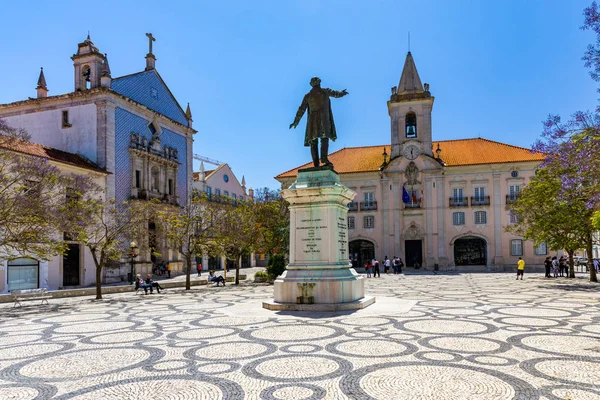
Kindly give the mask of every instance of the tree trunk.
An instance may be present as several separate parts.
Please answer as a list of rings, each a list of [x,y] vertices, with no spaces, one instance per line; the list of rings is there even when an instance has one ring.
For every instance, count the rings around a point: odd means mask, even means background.
[[[94,251],[92,249],[92,255],[96,268],[96,300],[101,300],[102,298],[102,294],[101,273],[103,265],[103,259],[102,255],[101,258],[100,263],[97,259],[97,257]]]
[[[574,250],[568,249],[567,249],[569,256],[569,270],[568,277],[571,278],[575,278],[574,260],[573,256]]]
[[[186,290],[190,290],[191,288],[191,276],[190,278],[191,272],[191,268],[192,264],[191,260],[191,256],[192,255],[188,254],[185,256],[186,264]]]
[[[235,285],[239,285],[240,264],[240,260],[241,254],[237,256],[236,263],[236,270],[235,281]]]
[[[595,269],[593,263],[593,240],[592,233],[588,233],[586,240],[587,263],[587,266],[589,270],[590,276],[589,280],[591,281],[589,282],[598,282],[598,281]]]

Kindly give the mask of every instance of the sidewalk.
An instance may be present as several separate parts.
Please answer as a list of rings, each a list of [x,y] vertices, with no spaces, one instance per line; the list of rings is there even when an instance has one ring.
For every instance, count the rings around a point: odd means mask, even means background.
[[[91,296],[96,294],[96,290],[95,286],[90,286],[86,287],[72,288],[57,290],[50,290],[48,293],[54,298],[59,298],[83,296]],[[166,289],[185,287],[186,277],[185,273],[169,278],[157,276],[153,276],[153,279],[160,283],[160,285]],[[127,282],[117,282],[119,283],[102,284],[102,293],[107,294],[129,292],[135,291],[135,286]],[[265,269],[261,267],[248,268],[240,269],[240,281],[253,281],[255,273]],[[191,277],[191,286],[208,285],[207,281],[208,271],[203,271],[201,276],[198,277],[197,271],[192,271]],[[14,297],[10,294],[2,294],[0,297],[0,303],[7,303],[14,302]],[[234,282],[235,276],[235,270],[231,270],[226,272],[226,278],[228,283]],[[224,276],[224,270],[218,270],[214,272],[218,276]]]

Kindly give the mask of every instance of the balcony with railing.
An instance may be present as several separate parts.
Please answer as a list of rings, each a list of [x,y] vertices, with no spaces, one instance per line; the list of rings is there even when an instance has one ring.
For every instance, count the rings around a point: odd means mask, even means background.
[[[354,212],[358,211],[358,203],[356,202],[351,202],[347,204],[349,205],[348,206],[349,212]]]
[[[490,204],[490,196],[475,196],[471,197],[471,206],[489,206]]]
[[[375,201],[370,201],[368,202],[361,202],[360,205],[360,210],[363,211],[368,211],[377,210],[377,202]]]
[[[465,197],[450,197],[449,200],[449,207],[468,207],[468,199]]]

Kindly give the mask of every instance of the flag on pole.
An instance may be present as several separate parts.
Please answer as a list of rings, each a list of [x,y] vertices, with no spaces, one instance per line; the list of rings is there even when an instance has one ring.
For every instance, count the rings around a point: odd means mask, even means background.
[[[403,189],[402,198],[403,202],[406,204],[411,202],[411,198],[405,187],[403,185]]]

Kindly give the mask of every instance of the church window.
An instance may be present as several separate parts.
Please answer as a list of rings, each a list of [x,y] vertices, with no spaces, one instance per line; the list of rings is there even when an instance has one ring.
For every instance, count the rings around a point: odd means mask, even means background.
[[[405,119],[405,130],[406,138],[416,138],[417,136],[417,120],[416,115],[414,112],[410,112],[406,114]]]
[[[374,221],[375,217],[373,216],[365,216],[363,221],[365,230],[366,229],[373,229],[374,227]]]
[[[465,223],[465,213],[463,212],[454,212],[453,215],[453,225],[464,225]]]
[[[218,187],[215,191],[215,193],[218,197],[219,196],[221,195],[221,191]]]
[[[168,193],[169,195],[173,195],[173,179],[168,179]]]
[[[487,223],[487,215],[486,211],[476,211],[475,214],[475,224],[478,225],[482,225]]]
[[[233,199],[237,199],[237,195],[234,193],[233,192],[232,197]]]
[[[62,128],[68,128],[72,126],[69,121],[69,111],[67,110],[63,110],[62,113]]]
[[[148,124],[148,128],[153,136],[154,135],[155,135],[157,131],[153,123],[149,123],[151,124]]]
[[[224,196],[228,197],[229,196],[229,192],[228,191],[224,191]]]
[[[136,170],[135,173],[135,186],[136,188],[140,188],[141,186],[141,172],[140,170]]]
[[[515,240],[511,240],[511,255],[514,256],[522,256],[523,254],[523,241],[519,239],[513,239]]]
[[[355,229],[355,217],[353,216],[349,217],[348,218],[348,229]]]

